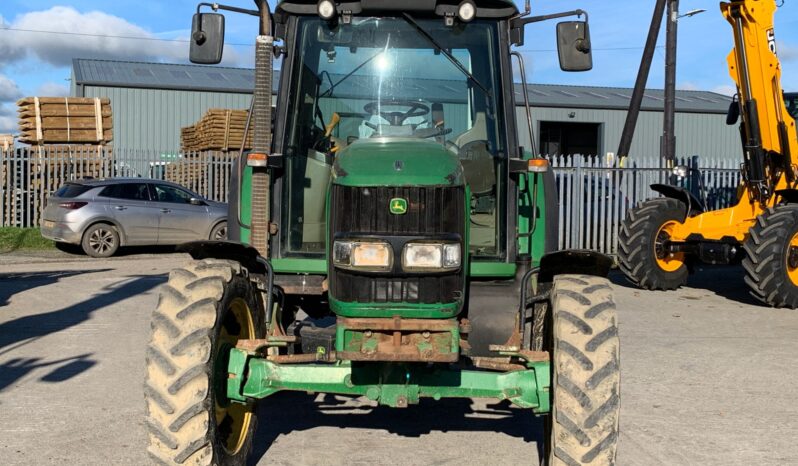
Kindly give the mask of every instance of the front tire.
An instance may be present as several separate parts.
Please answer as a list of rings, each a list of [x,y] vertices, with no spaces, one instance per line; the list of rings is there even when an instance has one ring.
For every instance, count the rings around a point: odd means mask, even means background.
[[[145,390],[146,412],[150,456],[157,464],[178,465],[244,465],[251,449],[256,423],[255,406],[230,403],[225,396],[229,350],[238,340],[263,337],[262,322],[263,309],[259,295],[246,277],[244,269],[237,262],[207,259],[189,263],[186,267],[172,272],[167,284],[162,287],[158,306],[153,314],[151,338],[147,349]]]
[[[686,284],[689,273],[684,253],[669,254],[664,249],[664,244],[670,237],[670,229],[683,221],[685,214],[685,205],[676,199],[659,198],[646,201],[629,211],[621,226],[618,255],[619,265],[624,274],[634,284],[646,290],[674,290]]]
[[[552,294],[553,325],[552,378],[552,409],[547,429],[549,437],[548,466],[579,465],[608,466],[615,465],[619,423],[620,397],[620,354],[616,310],[608,279],[582,275],[563,275],[555,278]]]
[[[751,294],[760,301],[772,307],[798,308],[798,205],[784,205],[769,208],[758,217],[743,246],[746,254],[742,264],[746,272],[745,281],[750,288]]]

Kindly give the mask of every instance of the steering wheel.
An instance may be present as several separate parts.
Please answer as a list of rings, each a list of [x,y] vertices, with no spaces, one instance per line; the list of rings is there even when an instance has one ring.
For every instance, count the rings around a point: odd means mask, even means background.
[[[389,122],[391,126],[401,126],[403,122],[409,118],[416,117],[421,117],[427,115],[430,111],[429,107],[417,101],[405,100],[382,100],[370,102],[363,109],[370,115],[377,115],[383,118]],[[401,111],[389,112],[379,110],[382,106],[401,107],[408,107],[408,110],[404,112]]]

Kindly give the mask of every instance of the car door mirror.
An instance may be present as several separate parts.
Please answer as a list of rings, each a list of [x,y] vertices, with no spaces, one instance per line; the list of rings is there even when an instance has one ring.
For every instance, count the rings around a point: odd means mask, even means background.
[[[193,16],[190,49],[190,62],[198,64],[217,64],[221,62],[223,53],[224,42],[225,24],[224,15],[213,13],[198,13]]]
[[[592,50],[588,23],[585,21],[570,21],[557,24],[557,41],[560,66],[563,71],[574,72],[590,71],[593,67],[592,54]]]
[[[205,201],[201,199],[197,198],[191,198],[189,202],[191,205],[198,206],[203,206],[207,205]]]

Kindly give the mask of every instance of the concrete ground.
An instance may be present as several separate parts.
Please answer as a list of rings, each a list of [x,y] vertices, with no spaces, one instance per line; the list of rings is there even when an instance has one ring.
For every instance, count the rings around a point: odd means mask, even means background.
[[[0,256],[0,463],[7,465],[140,465],[147,464],[143,415],[144,348],[148,337],[149,315],[157,300],[157,289],[171,269],[187,260],[179,254],[132,254],[119,258],[97,260],[54,253],[46,256]],[[693,278],[689,287],[672,293],[646,292],[627,287],[620,276],[614,276],[620,313],[622,348],[622,415],[618,464],[623,465],[778,465],[798,463],[798,420],[796,356],[798,352],[798,312],[763,308],[748,299],[740,269],[708,269]],[[509,465],[537,464],[537,444],[541,439],[542,423],[526,412],[498,403],[463,401],[428,402],[402,410],[375,407],[366,400],[284,393],[264,401],[260,409],[261,420],[252,463],[260,465],[473,464]]]

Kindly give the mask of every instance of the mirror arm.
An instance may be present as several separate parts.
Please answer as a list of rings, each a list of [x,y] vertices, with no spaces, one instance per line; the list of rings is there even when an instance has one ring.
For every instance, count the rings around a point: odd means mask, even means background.
[[[589,21],[587,12],[580,9],[571,11],[539,16],[535,16],[521,19],[521,17],[512,21],[512,27],[515,28],[524,26],[528,24],[540,22],[567,17],[574,16],[580,17],[585,15],[585,22]]]
[[[257,10],[252,10],[235,7],[231,6],[223,5],[216,3],[198,3],[197,9],[197,13],[201,13],[200,12],[201,7],[206,6],[210,8],[215,12],[219,10],[223,10],[245,14],[253,16],[260,16],[260,12]]]

